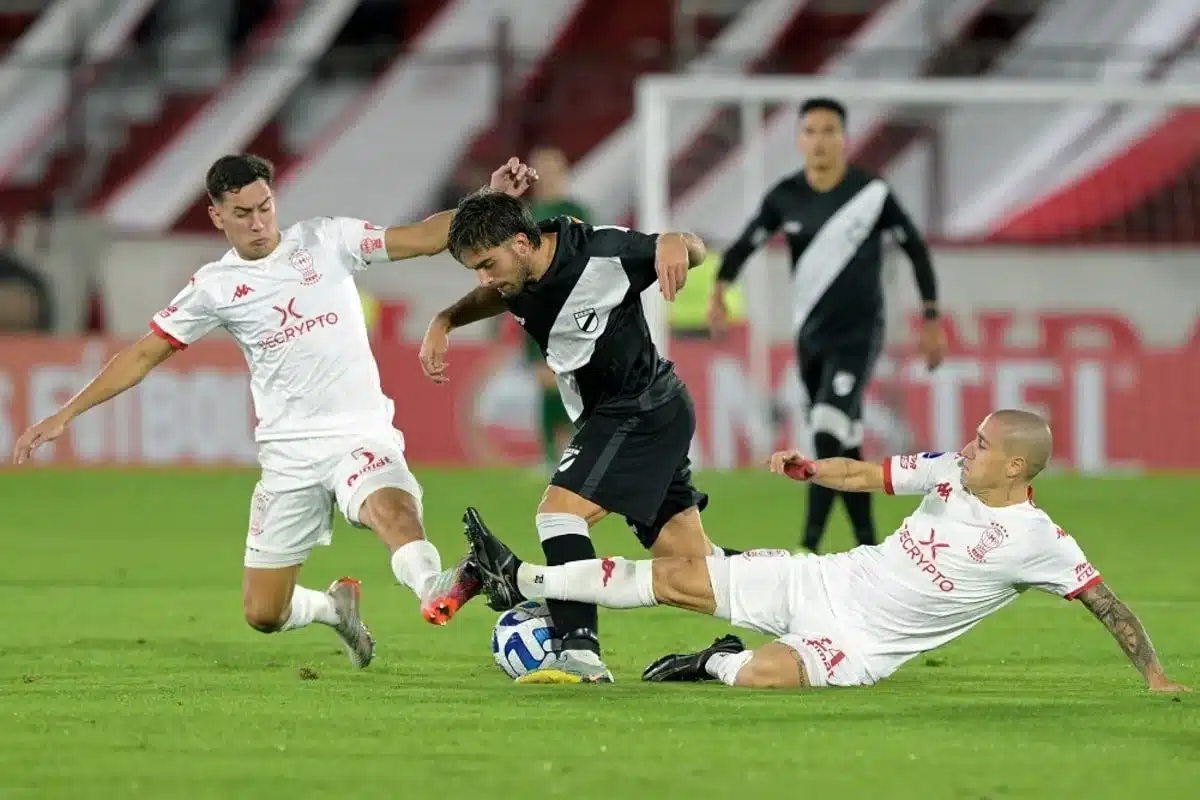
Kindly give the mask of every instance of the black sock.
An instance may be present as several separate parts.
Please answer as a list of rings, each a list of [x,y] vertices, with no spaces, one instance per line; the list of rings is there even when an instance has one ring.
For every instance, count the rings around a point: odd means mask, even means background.
[[[814,552],[818,550],[837,491],[812,483],[809,487],[809,498],[803,543],[804,547]],[[842,452],[840,442],[834,437],[825,433],[817,433],[814,438],[816,457],[820,459],[840,456]]]
[[[599,655],[598,632],[598,613],[595,605],[572,601],[546,600],[557,635],[562,637],[562,650],[587,650]],[[573,535],[560,535],[544,540],[542,546],[547,566],[557,566],[576,561],[596,559],[596,552],[592,541],[589,536]]]
[[[873,545],[877,543],[875,526],[873,519],[871,494],[867,492],[841,492],[840,494],[850,520],[854,534],[859,544],[864,545]],[[862,461],[861,447],[847,449],[844,453],[844,457]]]

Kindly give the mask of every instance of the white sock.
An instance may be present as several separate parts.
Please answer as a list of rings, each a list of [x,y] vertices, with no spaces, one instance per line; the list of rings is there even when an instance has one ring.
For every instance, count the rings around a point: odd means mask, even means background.
[[[293,590],[289,615],[280,630],[286,631],[305,627],[314,622],[332,626],[337,624],[338,618],[332,599],[327,593],[296,586]]]
[[[427,540],[421,539],[409,543],[396,550],[391,557],[391,564],[394,575],[400,583],[410,588],[420,599],[424,599],[424,595],[431,582],[436,579],[442,570],[440,555],[435,546]]]
[[[606,608],[626,608],[649,607],[657,605],[653,584],[652,562],[648,560],[632,561],[622,558],[606,558],[571,562],[564,565],[551,567],[522,563],[518,570],[518,588],[527,598],[575,601],[594,604]]]
[[[704,666],[706,673],[730,686],[735,686],[738,673],[753,656],[753,652],[748,650],[737,653],[716,653],[709,657]]]

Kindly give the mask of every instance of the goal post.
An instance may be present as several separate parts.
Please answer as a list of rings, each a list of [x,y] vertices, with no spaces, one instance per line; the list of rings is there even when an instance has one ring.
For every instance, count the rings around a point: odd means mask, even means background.
[[[729,242],[754,213],[770,185],[802,165],[794,146],[798,109],[807,98],[833,96],[848,107],[849,159],[858,161],[857,140],[897,122],[921,129],[925,144],[937,140],[936,153],[908,172],[921,177],[898,186],[890,173],[897,156],[882,171],[917,224],[936,245],[981,244],[1033,248],[1102,244],[1135,249],[1166,244],[1196,246],[1198,234],[1160,236],[1154,231],[1073,241],[1065,231],[1077,222],[1100,231],[1105,204],[1122,207],[1121,192],[1153,194],[1142,187],[1137,158],[1144,160],[1148,170],[1200,171],[1200,146],[1179,144],[1180,137],[1200,138],[1200,83],[1175,74],[1151,83],[1099,77],[1092,81],[973,78],[856,79],[843,77],[702,75],[671,74],[641,76],[635,93],[635,127],[639,152],[636,205],[637,227],[647,232],[686,229]],[[746,267],[740,282],[746,300],[748,339],[746,370],[757,391],[771,393],[771,347],[779,344],[788,290],[779,252],[767,257],[761,249]],[[1019,213],[1069,186],[1077,186],[1118,158],[1131,162],[1113,182],[1071,196],[1084,198],[1088,206],[1076,221],[1070,208],[1024,220]],[[1139,153],[1136,147],[1168,117],[1189,116],[1190,132],[1175,133],[1180,162],[1169,167],[1150,144]],[[642,298],[655,341],[664,355],[670,352],[669,313],[656,287],[651,287]],[[1189,184],[1166,201],[1174,224],[1200,229],[1194,210],[1200,206],[1193,175]],[[1026,149],[991,145],[986,136],[973,143],[962,131],[981,130],[1017,140],[1022,118],[1055,120],[1032,132]],[[911,276],[902,258],[896,270],[888,272],[897,297],[917,299]],[[720,215],[707,205],[702,215],[691,201],[699,194],[713,194],[714,173],[722,173]],[[977,233],[1002,221],[1014,234],[1007,238]],[[781,159],[779,126],[787,126],[791,153]],[[706,139],[718,139],[720,152],[696,158]],[[956,184],[974,185],[970,204],[952,190]],[[953,293],[961,289],[957,277],[938,269]],[[959,118],[973,115],[976,124],[955,128]],[[920,197],[913,199],[904,189],[921,183]],[[1119,225],[1140,224],[1114,213]],[[1048,293],[1047,304],[1057,302],[1058,294]],[[1164,193],[1173,184],[1160,180]],[[1094,287],[1090,299],[1104,294]]]

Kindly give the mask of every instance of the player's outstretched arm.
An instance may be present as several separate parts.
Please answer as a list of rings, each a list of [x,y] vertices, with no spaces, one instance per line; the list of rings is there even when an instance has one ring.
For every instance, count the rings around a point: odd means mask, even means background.
[[[26,463],[34,449],[61,436],[71,421],[89,409],[106,401],[137,385],[151,370],[171,356],[176,351],[169,342],[155,333],[151,333],[117,353],[92,380],[57,412],[33,426],[18,439],[14,448],[13,459],[17,464]]]
[[[1113,592],[1105,583],[1100,583],[1083,591],[1077,597],[1109,631],[1133,664],[1140,672],[1151,690],[1169,692],[1192,691],[1187,687],[1174,683],[1167,678],[1146,630],[1135,614]]]
[[[885,477],[882,465],[840,457],[812,460],[795,450],[774,453],[769,460],[770,471],[801,481],[811,481],[834,490],[854,492],[881,492],[885,490]]]
[[[457,328],[498,315],[507,309],[503,298],[495,288],[479,286],[448,308],[438,313],[427,328],[420,350],[419,357],[425,375],[437,383],[445,383],[449,380],[444,373],[448,363],[444,360],[448,349],[450,332]]]
[[[416,257],[435,255],[447,249],[449,229],[456,211],[448,210],[433,215],[414,225],[392,226],[385,230],[384,242],[389,260],[394,261]],[[493,173],[487,190],[505,193],[515,197],[521,196],[538,178],[536,171],[514,157],[499,168]]]

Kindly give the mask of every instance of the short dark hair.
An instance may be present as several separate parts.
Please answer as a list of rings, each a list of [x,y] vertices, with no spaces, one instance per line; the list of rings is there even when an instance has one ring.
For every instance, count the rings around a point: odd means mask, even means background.
[[[267,159],[251,154],[224,155],[215,161],[206,173],[206,192],[213,202],[220,202],[228,192],[235,192],[258,180],[264,180],[269,187],[273,185],[275,173],[274,165]]]
[[[540,230],[530,210],[521,200],[506,194],[485,189],[467,196],[459,204],[449,230],[448,247],[452,256],[458,261],[466,250],[482,250],[498,246],[519,234],[525,234],[535,248],[541,245]]]
[[[800,114],[802,116],[813,110],[826,110],[835,113],[839,118],[844,128],[847,120],[847,114],[845,106],[839,101],[831,97],[823,96],[810,98],[801,105]]]

